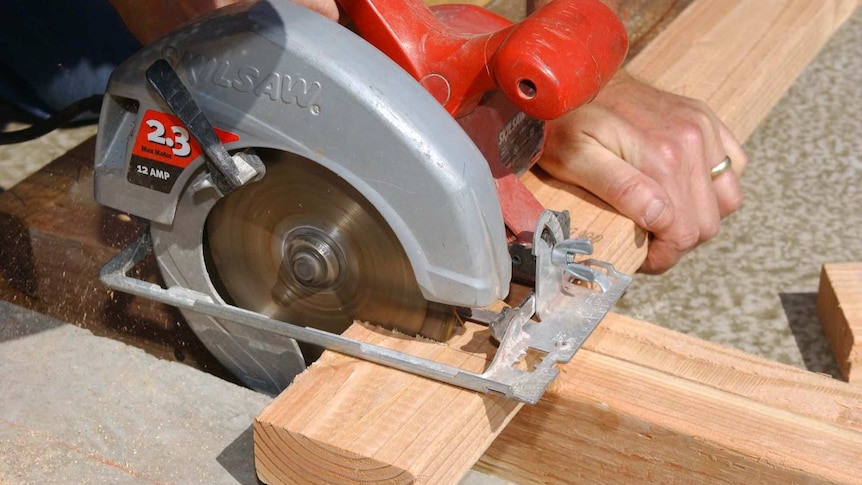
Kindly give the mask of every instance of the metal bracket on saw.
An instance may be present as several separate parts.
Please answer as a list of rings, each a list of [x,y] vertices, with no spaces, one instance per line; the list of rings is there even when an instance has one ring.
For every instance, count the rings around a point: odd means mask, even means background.
[[[309,327],[304,327],[272,319],[264,315],[233,306],[214,302],[208,295],[182,287],[165,288],[126,275],[132,268],[153,250],[149,232],[125,248],[100,270],[100,280],[110,288],[229,321],[252,330],[267,332],[317,345],[345,354],[457,386],[485,393],[496,393],[518,401],[535,404],[558,373],[555,364],[568,362],[631,282],[631,277],[618,272],[608,263],[590,260],[581,262],[559,261],[561,251],[572,256],[568,249],[574,240],[563,240],[561,230],[552,212],[545,211],[537,229],[533,247],[537,260],[536,290],[518,306],[498,312],[474,310],[470,318],[488,324],[501,346],[486,371],[480,374]],[[515,367],[531,348],[544,355],[531,371]],[[602,287],[595,289],[572,282],[572,274],[593,274],[592,280]],[[530,320],[535,315],[541,318],[540,323]],[[572,265],[579,265],[573,273]]]
[[[150,85],[184,124],[206,155],[206,165],[213,185],[222,197],[252,180],[260,180],[265,172],[265,166],[259,158],[253,155],[241,152],[233,156],[230,155],[220,141],[211,123],[200,108],[191,93],[168,62],[164,59],[158,59],[146,70],[146,76]]]

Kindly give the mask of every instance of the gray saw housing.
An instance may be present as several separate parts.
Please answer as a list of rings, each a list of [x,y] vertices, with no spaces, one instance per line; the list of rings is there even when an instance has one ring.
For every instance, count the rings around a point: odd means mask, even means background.
[[[162,173],[158,185],[143,184],[132,165],[136,138],[146,131],[145,112],[172,113],[146,81],[145,70],[161,57],[170,63],[214,127],[237,135],[239,139],[225,144],[229,151],[272,149],[292,153],[319,163],[357,189],[379,212],[402,244],[425,300],[459,306],[480,307],[506,296],[512,272],[499,201],[486,160],[450,114],[397,64],[349,30],[288,0],[230,6],[189,24],[136,54],[112,74],[101,113],[95,165],[95,192],[98,203],[150,220],[154,251],[167,286],[207,294],[215,303],[224,304],[208,275],[203,253],[204,224],[218,197],[214,190],[199,192],[194,188],[206,175],[203,155],[168,177]],[[231,321],[184,310],[185,319],[211,352],[249,387],[275,395],[305,367],[295,340],[263,332],[254,332]]]
[[[499,204],[487,162],[458,124],[424,89],[390,59],[345,28],[289,1],[259,3],[225,9],[180,29],[132,57],[112,74],[102,112],[97,146],[95,187],[98,203],[162,224],[171,225],[180,196],[204,162],[201,156],[178,176],[167,194],[129,182],[130,156],[145,110],[171,112],[146,82],[144,72],[158,57],[169,60],[202,109],[216,127],[238,135],[239,141],[225,145],[230,151],[248,148],[270,148],[294,153],[317,162],[346,180],[374,205],[402,243],[426,300],[461,306],[482,306],[507,295],[511,266]]]

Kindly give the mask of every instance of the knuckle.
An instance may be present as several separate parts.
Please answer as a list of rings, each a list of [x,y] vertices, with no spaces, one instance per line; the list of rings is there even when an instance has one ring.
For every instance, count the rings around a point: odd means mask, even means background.
[[[657,275],[661,275],[667,272],[677,261],[671,261],[667,262],[663,261],[664,262],[659,262],[652,265],[649,269],[648,274]]]
[[[662,168],[669,173],[673,173],[681,167],[683,158],[681,152],[679,144],[674,140],[661,139],[655,142],[654,148],[657,160],[660,161]]]
[[[701,240],[701,232],[699,228],[695,226],[684,228],[679,234],[678,234],[674,241],[674,245],[679,251],[684,252],[688,251],[696,246]]]
[[[707,221],[704,222],[699,230],[699,238],[698,242],[703,242],[711,239],[718,235],[720,228],[720,220],[716,217],[715,219],[711,218]]]
[[[653,259],[647,259],[639,271],[645,274],[654,275],[660,275],[666,272],[672,265],[657,261]]]
[[[677,263],[683,254],[679,252],[667,245],[654,244],[650,246],[649,252],[643,266],[642,265],[641,271],[648,274],[652,274],[656,275],[664,273]]]
[[[744,196],[741,190],[737,190],[728,196],[727,201],[727,207],[730,212],[734,212],[738,210],[743,206]]]
[[[607,195],[609,199],[617,201],[623,201],[630,198],[634,194],[644,189],[644,182],[642,177],[637,175],[634,175],[613,181],[607,189]]]
[[[701,115],[697,115],[682,122],[678,132],[681,142],[694,151],[700,152],[706,144],[706,140],[707,132],[704,127],[709,126],[709,119],[703,122],[699,119]]]

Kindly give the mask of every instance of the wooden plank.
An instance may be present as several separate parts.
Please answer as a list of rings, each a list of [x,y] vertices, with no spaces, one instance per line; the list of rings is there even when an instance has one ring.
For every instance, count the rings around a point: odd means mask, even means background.
[[[161,358],[181,361],[228,379],[234,379],[208,352],[174,308],[125,294],[112,292],[97,280],[98,271],[120,248],[140,235],[147,225],[123,214],[98,206],[93,197],[93,159],[95,148],[94,138],[75,148],[25,180],[0,195],[0,298],[53,317],[89,329],[98,335],[111,337],[141,348]],[[158,271],[153,259],[143,263],[138,273],[141,278],[158,281]]]
[[[523,407],[481,459],[476,468],[520,483],[624,482],[789,483],[829,480],[851,484],[862,469],[851,457],[862,450],[862,390],[841,382],[613,314],[600,327],[539,405]],[[255,423],[256,463],[265,483],[360,482],[370,480],[369,469],[395,483],[456,483],[486,439],[505,424],[505,412],[518,406],[499,397],[477,395],[328,352],[290,388],[260,415]],[[470,325],[451,346],[394,337],[355,324],[349,335],[456,364],[469,361],[464,367],[476,369],[476,345],[489,350],[487,329]],[[343,399],[335,405],[307,406],[323,398]],[[829,460],[810,459],[821,453]],[[844,449],[837,456],[832,447]]]
[[[687,336],[665,328],[612,313],[605,325],[601,325],[585,345],[586,350],[629,362],[763,403],[773,407],[862,432],[862,403],[860,390],[823,374],[813,373],[710,342]]]
[[[842,374],[850,383],[862,385],[862,371],[858,370],[862,363],[862,263],[827,263],[822,269],[817,302],[817,313]]]
[[[746,139],[829,38],[857,7],[859,0],[838,0],[815,2],[800,0],[753,1],[749,0],[696,1],[678,17],[674,24],[653,41],[627,67],[630,72],[660,88],[707,102],[740,139]]]
[[[481,459],[476,468],[520,483],[784,483],[859,483],[859,464],[833,450],[844,445],[856,451],[862,443],[862,394],[858,388],[821,376],[613,314],[588,341],[585,350],[579,353],[548,396],[539,405],[522,409]],[[852,468],[856,476],[843,474]]]
[[[500,397],[482,396],[381,366],[371,365],[328,352],[312,366],[312,372],[303,373],[291,386],[290,401],[315,403],[329,396],[347,398],[344,402],[326,406],[269,406],[255,421],[255,457],[258,474],[265,483],[353,483],[357,482],[416,483],[457,483],[513,415],[518,404]],[[353,325],[345,335],[429,358],[474,371],[480,371],[486,366],[488,334],[487,328],[472,326],[475,332],[463,332],[447,345],[404,337],[361,325]],[[388,437],[385,441],[379,439],[382,432]]]
[[[618,482],[693,481],[734,483],[822,481],[855,482],[860,475],[852,454],[834,453],[835,448],[860,450],[860,435],[851,425],[860,422],[860,394],[822,379],[737,352],[713,352],[695,359],[710,345],[676,333],[662,336],[650,323],[627,321],[632,337],[650,352],[609,356],[590,350],[596,338],[568,365],[544,400],[516,415],[481,460],[482,470],[525,482]],[[627,67],[631,74],[669,90],[708,102],[743,141],[807,63],[856,6],[856,1],[807,2],[799,0],[760,2],[753,0],[696,1]],[[410,380],[360,381],[377,370],[352,373],[350,389],[296,396],[290,387],[255,422],[257,453],[269,461],[258,470],[262,480],[278,484],[285,478],[314,480],[315,475],[303,476],[301,466],[279,469],[280,464],[302,461],[303,448],[279,455],[281,442],[304,442],[307,426],[284,418],[307,407],[315,410],[314,426],[331,429],[398,409],[413,409],[411,420],[384,426],[386,419],[373,420],[379,427],[363,428],[361,436],[339,438],[338,445],[328,442],[325,434],[314,434],[314,446],[346,457],[372,459],[380,466],[397,468],[399,477],[427,484],[437,471],[467,470],[464,457],[477,455],[486,437],[478,436],[467,446],[455,437],[483,406],[491,406],[497,398],[461,392],[474,400],[451,407],[452,397],[428,389],[417,409],[416,396],[406,390],[424,385]],[[572,211],[574,234],[593,236],[597,256],[628,272],[637,269],[646,254],[646,236],[630,221],[620,217],[582,190],[558,183],[539,173],[528,174],[525,181],[547,207]],[[410,467],[408,462],[382,460],[372,453],[384,444],[412,450],[425,436],[403,432],[402,426],[433,423],[436,443],[448,441],[438,436],[451,435],[450,455],[460,460]],[[340,356],[332,356],[305,372],[307,382],[324,382],[332,368],[373,366]],[[473,342],[485,340],[482,352],[494,351],[480,330],[468,326],[465,333]],[[335,476],[349,484],[364,479],[343,467]],[[388,395],[383,409],[377,401],[361,404],[363,393]],[[611,315],[599,328],[614,330],[621,317]],[[760,388],[788,389],[763,395]],[[492,436],[501,430],[491,427],[486,431]],[[681,343],[688,351],[672,350]]]

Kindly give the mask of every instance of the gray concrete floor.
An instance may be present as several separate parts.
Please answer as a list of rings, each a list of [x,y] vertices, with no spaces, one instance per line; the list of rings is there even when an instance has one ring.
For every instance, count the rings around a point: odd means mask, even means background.
[[[0,301],[0,484],[166,483],[183,484],[255,483],[251,422],[271,399],[182,364],[157,359],[141,350]]]
[[[751,161],[743,180],[746,205],[726,221],[719,237],[687,256],[677,267],[661,277],[638,276],[617,311],[789,364],[835,374],[835,366],[813,312],[820,266],[827,261],[862,261],[862,91],[862,14],[859,10],[839,32],[745,145]],[[129,347],[0,301],[0,483],[254,483],[250,426],[253,417],[269,399],[182,365],[159,360]],[[0,148],[0,188],[10,186],[95,132],[93,126],[63,131],[27,144]],[[473,473],[463,482],[473,485],[503,482]]]

